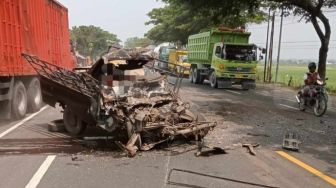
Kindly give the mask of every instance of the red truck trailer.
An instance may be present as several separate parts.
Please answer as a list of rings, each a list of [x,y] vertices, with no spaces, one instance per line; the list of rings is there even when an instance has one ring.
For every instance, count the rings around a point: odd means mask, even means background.
[[[75,65],[74,57],[71,53],[68,18],[68,9],[55,0],[1,0],[0,3],[0,118],[8,118],[12,117],[18,119],[24,117],[28,111],[33,112],[41,109],[42,101],[40,83],[35,72],[32,68],[21,56],[22,52],[34,55],[57,66],[68,69],[73,69]]]

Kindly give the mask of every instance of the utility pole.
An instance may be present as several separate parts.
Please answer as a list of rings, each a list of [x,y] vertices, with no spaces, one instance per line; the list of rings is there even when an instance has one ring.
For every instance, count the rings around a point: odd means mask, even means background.
[[[274,36],[274,32],[275,16],[275,12],[273,12],[272,21],[271,37],[270,42],[269,57],[268,69],[267,74],[268,82],[271,82],[272,76],[272,66],[273,50]]]
[[[266,82],[266,76],[267,66],[268,56],[268,52],[269,48],[268,50],[269,38],[269,32],[270,20],[271,8],[269,8],[268,20],[267,33],[266,48],[265,58],[264,69],[264,82]]]
[[[280,31],[279,38],[278,51],[277,60],[276,71],[275,82],[277,82],[278,76],[279,66],[280,56],[281,48],[282,34],[283,24],[283,20],[284,12],[282,7],[281,14],[281,18]]]

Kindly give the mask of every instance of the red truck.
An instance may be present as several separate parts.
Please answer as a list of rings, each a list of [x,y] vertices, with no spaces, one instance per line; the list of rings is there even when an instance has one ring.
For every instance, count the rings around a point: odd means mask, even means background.
[[[73,69],[75,65],[75,61],[71,51],[70,42],[68,18],[68,9],[55,0],[1,0],[0,3],[0,119],[11,118],[19,119],[25,116],[26,112],[32,112],[37,111],[41,108],[42,102],[40,83],[34,70],[21,56],[22,52],[34,55],[57,66],[68,69]]]

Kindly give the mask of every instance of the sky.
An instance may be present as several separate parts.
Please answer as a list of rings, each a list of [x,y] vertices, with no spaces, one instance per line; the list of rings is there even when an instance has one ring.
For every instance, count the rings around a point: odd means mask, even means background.
[[[127,38],[134,37],[143,37],[146,32],[153,26],[146,26],[144,23],[150,19],[146,14],[154,8],[165,6],[161,1],[153,0],[75,0],[58,0],[69,9],[69,13],[70,27],[82,25],[94,25],[117,35],[117,37],[124,42]],[[280,54],[281,59],[308,59],[317,60],[318,58],[319,44],[319,39],[311,23],[298,23],[299,17],[288,17],[284,19],[282,45]],[[250,39],[251,43],[255,43],[260,46],[265,47],[267,30],[267,23],[263,23],[258,25],[253,24],[248,26],[248,30],[252,33]],[[329,59],[336,59],[336,10],[327,13],[332,29],[332,33],[329,53],[328,55]],[[278,49],[279,33],[280,17],[277,16],[275,25],[274,52],[274,59],[276,58]]]
[[[311,22],[305,23],[305,21],[298,22],[300,19],[300,17],[295,17],[291,16],[289,17],[285,17],[283,23],[283,30],[282,37],[281,50],[280,55],[281,59],[308,59],[317,60],[318,58],[320,43],[318,36]],[[251,34],[250,41],[264,47],[266,46],[267,30],[267,22],[260,24],[253,24],[249,25],[248,29]],[[328,55],[328,58],[336,60],[336,10],[331,10],[334,11],[326,14],[329,19],[330,24],[332,31],[331,36],[330,47]],[[273,58],[276,59],[278,52],[278,45],[280,29],[280,16],[276,16],[275,22],[274,45],[274,53]]]
[[[146,13],[150,12],[154,8],[165,6],[161,1],[151,0],[82,0],[57,0],[61,3],[68,8],[69,13],[69,17],[70,27],[74,26],[85,25],[93,25],[101,27],[101,28],[117,35],[118,38],[125,42],[126,39],[132,37],[143,37],[144,35],[152,26],[146,26],[144,23],[150,20]]]

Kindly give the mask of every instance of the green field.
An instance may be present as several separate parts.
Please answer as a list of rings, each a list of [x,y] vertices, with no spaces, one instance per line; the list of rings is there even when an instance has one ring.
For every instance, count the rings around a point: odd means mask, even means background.
[[[284,64],[279,66],[279,70],[277,82],[283,84],[288,85],[290,78],[292,77],[291,87],[300,88],[303,84],[303,78],[304,74],[308,71],[307,66],[307,65],[288,64]],[[328,78],[327,84],[327,88],[330,93],[336,94],[336,65],[327,65],[327,73],[326,77]],[[257,80],[262,81],[263,79],[264,71],[264,67],[262,62],[258,66]],[[276,80],[275,79],[275,65],[272,69],[272,81]]]

